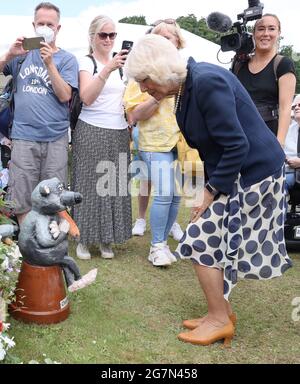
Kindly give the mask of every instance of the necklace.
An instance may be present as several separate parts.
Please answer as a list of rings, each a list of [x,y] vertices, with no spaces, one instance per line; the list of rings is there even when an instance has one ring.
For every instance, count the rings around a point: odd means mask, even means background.
[[[175,98],[174,111],[173,111],[175,115],[176,115],[180,101],[181,101],[182,91],[182,82],[179,87],[178,93],[177,94]]]

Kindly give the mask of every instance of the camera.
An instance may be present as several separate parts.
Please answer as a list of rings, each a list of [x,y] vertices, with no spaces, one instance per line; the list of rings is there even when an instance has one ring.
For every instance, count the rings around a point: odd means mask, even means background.
[[[248,56],[254,49],[254,45],[252,37],[252,34],[248,32],[246,26],[247,22],[255,20],[262,18],[264,5],[258,0],[248,0],[248,8],[242,13],[237,15],[238,21],[234,23],[231,29],[234,33],[226,35],[221,38],[221,49],[223,52],[230,51],[235,51],[238,57]]]

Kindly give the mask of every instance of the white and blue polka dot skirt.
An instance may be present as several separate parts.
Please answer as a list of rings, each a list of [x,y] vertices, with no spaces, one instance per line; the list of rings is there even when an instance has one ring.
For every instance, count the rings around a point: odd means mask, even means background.
[[[284,216],[285,206],[284,187],[285,179],[284,168],[276,174],[248,188],[242,188],[239,181],[235,183],[232,193],[228,196],[220,195],[197,222],[189,224],[181,241],[176,251],[183,259],[190,259],[195,263],[207,267],[216,268],[224,271],[224,296],[227,301],[231,291],[239,279],[266,280],[280,276],[291,267],[292,263],[287,254],[284,236]]]

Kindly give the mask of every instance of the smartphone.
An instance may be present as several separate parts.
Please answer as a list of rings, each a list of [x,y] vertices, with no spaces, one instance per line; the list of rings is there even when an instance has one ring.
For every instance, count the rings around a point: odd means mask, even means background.
[[[125,49],[130,51],[133,45],[133,42],[131,41],[124,40],[122,43],[122,45],[121,50]]]
[[[46,40],[42,37],[34,37],[32,38],[24,38],[23,42],[22,46],[23,45],[24,50],[30,50],[39,49],[41,48],[41,44],[40,43]]]

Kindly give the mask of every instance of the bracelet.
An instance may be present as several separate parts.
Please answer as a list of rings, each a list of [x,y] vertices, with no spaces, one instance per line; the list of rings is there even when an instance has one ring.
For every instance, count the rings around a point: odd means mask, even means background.
[[[108,79],[104,78],[101,74],[98,74],[98,78],[104,82],[105,84],[107,80]]]

